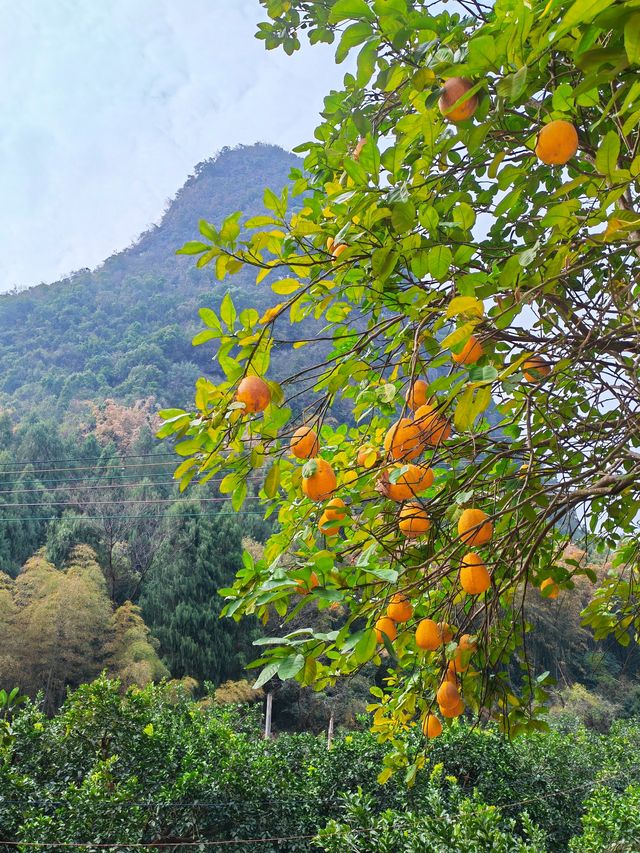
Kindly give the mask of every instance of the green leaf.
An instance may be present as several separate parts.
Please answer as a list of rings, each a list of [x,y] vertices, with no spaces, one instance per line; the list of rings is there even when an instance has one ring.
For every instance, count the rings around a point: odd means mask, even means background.
[[[256,690],[259,688],[272,678],[278,672],[279,662],[277,663],[271,663],[264,668],[253,685],[253,689]]]
[[[239,220],[242,215],[242,211],[237,211],[225,219],[220,234],[220,241],[231,243],[236,240],[240,232]]]
[[[302,654],[298,654],[285,658],[278,666],[278,676],[282,681],[295,677],[303,668],[306,660]]]
[[[246,497],[247,493],[247,486],[246,481],[243,480],[237,487],[232,494],[231,502],[233,509],[237,512],[242,506]]]
[[[463,432],[467,431],[473,422],[473,413],[472,409],[473,399],[473,388],[468,386],[460,398],[457,404],[454,415],[454,425],[459,432]]]
[[[217,316],[214,311],[208,308],[200,308],[198,313],[200,317],[207,326],[222,332],[222,328],[219,321]]]
[[[438,281],[443,281],[447,278],[451,264],[453,260],[453,256],[451,251],[448,246],[437,245],[431,248],[428,253],[427,260],[427,264],[430,275]]]
[[[300,288],[302,283],[299,279],[289,278],[281,279],[272,283],[271,287],[274,292],[279,295],[290,295]]]
[[[199,219],[199,230],[202,235],[210,240],[215,243],[218,242],[219,236],[215,228],[209,223],[203,219]]]
[[[417,222],[415,205],[410,201],[395,203],[392,207],[391,223],[396,232],[400,233],[411,230],[415,227]]]
[[[520,99],[526,88],[527,74],[528,70],[525,64],[521,68],[498,81],[497,88],[498,94],[510,103],[515,103]]]
[[[336,51],[336,61],[339,65],[345,59],[352,48],[360,44],[370,38],[373,33],[373,31],[369,23],[362,21],[350,25],[344,30]]]
[[[442,349],[450,349],[463,342],[468,339],[473,332],[478,321],[469,321],[462,326],[456,329],[443,339],[440,345]]]
[[[640,64],[640,12],[636,12],[627,19],[624,29],[624,44],[628,59],[631,64]]]
[[[176,254],[184,254],[189,255],[200,254],[211,249],[211,246],[198,241],[187,241],[181,248],[176,251]]]
[[[357,83],[359,87],[364,88],[370,80],[375,69],[377,57],[377,50],[379,43],[379,39],[372,39],[365,44],[358,54],[357,63]]]
[[[269,471],[265,479],[264,486],[264,492],[269,498],[273,498],[277,493],[280,482],[280,466],[279,462],[274,462]]]
[[[364,663],[370,659],[375,653],[377,643],[375,630],[371,628],[364,630],[363,635],[357,643],[354,650],[356,661],[359,663]]]
[[[204,329],[195,335],[192,340],[192,345],[197,346],[207,342],[219,336],[219,334],[216,330],[210,329]]]
[[[372,22],[375,21],[375,15],[365,0],[337,0],[331,9],[328,20],[332,24],[336,24],[348,19],[361,19]]]
[[[222,301],[220,308],[220,316],[230,330],[232,330],[236,319],[236,310],[230,295],[227,291]]]
[[[617,168],[617,163],[620,150],[620,140],[618,134],[612,130],[606,134],[599,147],[596,153],[595,162],[598,172],[611,178],[613,178]]]

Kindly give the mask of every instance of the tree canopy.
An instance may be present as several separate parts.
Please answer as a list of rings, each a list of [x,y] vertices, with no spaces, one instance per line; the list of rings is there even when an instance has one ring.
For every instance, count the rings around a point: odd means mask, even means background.
[[[421,721],[434,737],[441,717],[490,717],[511,734],[542,726],[549,678],[531,671],[527,651],[526,599],[570,595],[577,574],[599,580],[585,561],[561,557],[571,536],[612,556],[613,572],[605,577],[583,616],[599,638],[612,634],[627,644],[640,628],[637,594],[640,461],[638,287],[640,141],[640,1],[500,0],[490,6],[471,0],[439,13],[425,0],[262,0],[269,19],[258,26],[266,47],[296,51],[305,33],[311,42],[337,42],[336,62],[353,59],[342,90],[329,93],[313,140],[296,149],[305,153],[304,170],[293,170],[291,190],[264,193],[265,213],[244,221],[239,211],[217,226],[201,220],[201,237],[179,250],[214,268],[220,280],[253,266],[260,292],[270,287],[276,297],[270,310],[237,310],[228,294],[217,312],[201,309],[204,326],[193,344],[215,344],[226,381],[198,380],[193,411],[165,410],[160,436],[177,435],[181,486],[225,472],[221,487],[239,511],[252,484],[259,481],[266,510],[280,522],[259,563],[248,559],[227,594],[227,615],[256,614],[265,621],[275,610],[284,624],[314,599],[322,609],[338,602],[348,615],[339,631],[297,630],[263,647],[261,683],[277,674],[322,689],[374,660],[389,667],[384,686],[372,687],[374,729],[398,746],[383,776],[404,765],[413,773],[424,759],[407,757],[399,733]],[[269,376],[271,353],[311,343],[295,326],[309,316],[321,320],[333,348],[320,362],[276,384]]]

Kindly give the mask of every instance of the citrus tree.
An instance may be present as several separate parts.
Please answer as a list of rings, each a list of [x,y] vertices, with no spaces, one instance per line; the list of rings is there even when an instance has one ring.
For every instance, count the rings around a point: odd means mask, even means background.
[[[160,436],[176,436],[181,488],[215,478],[237,511],[255,490],[278,525],[259,563],[248,557],[227,597],[227,616],[279,614],[280,637],[264,639],[259,684],[276,675],[322,689],[373,661],[387,665],[385,687],[372,687],[373,727],[397,746],[382,777],[405,765],[411,777],[422,760],[408,757],[402,732],[419,722],[429,739],[455,716],[492,717],[510,734],[542,726],[548,679],[527,666],[525,603],[529,596],[570,594],[575,574],[595,572],[562,552],[577,527],[613,555],[614,572],[597,591],[585,617],[598,633],[629,642],[640,626],[636,597],[640,495],[638,256],[640,252],[640,0],[499,0],[490,6],[472,0],[439,12],[426,0],[261,0],[270,20],[259,25],[258,38],[292,53],[305,33],[311,43],[335,41],[337,63],[353,56],[342,90],[329,93],[313,140],[296,150],[307,153],[288,190],[264,193],[265,214],[244,221],[238,212],[217,225],[200,222],[201,239],[181,248],[223,279],[248,266],[256,269],[256,284],[274,292],[274,305],[265,312],[237,311],[227,293],[218,313],[202,308],[203,327],[193,344],[217,344],[216,358],[227,377],[221,384],[198,380],[193,411],[166,410]],[[338,631],[286,627],[312,601],[320,608],[339,604],[346,616]],[[310,347],[309,366],[278,384],[268,376],[272,349]],[[310,317],[317,322],[315,338],[308,335]]]

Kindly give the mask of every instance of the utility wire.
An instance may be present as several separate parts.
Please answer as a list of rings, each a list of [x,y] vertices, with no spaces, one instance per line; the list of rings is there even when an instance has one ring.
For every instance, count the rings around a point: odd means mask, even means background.
[[[128,514],[106,515],[88,515],[83,513],[78,516],[80,519],[95,520],[117,519],[121,520],[138,519],[155,520],[208,517],[250,515],[256,515],[264,517],[263,511],[239,509],[241,510],[229,512],[225,511],[190,513],[176,515],[172,515],[168,513],[160,514],[152,514],[132,515]],[[63,516],[47,516],[39,517],[35,516],[29,517],[25,516],[21,517],[2,517],[0,514],[0,524],[5,523],[52,521],[64,522],[68,519]]]
[[[203,497],[185,498],[177,498],[130,499],[122,499],[106,501],[65,501],[10,503],[3,505],[8,509],[41,507],[45,508],[54,507],[76,507],[84,505],[89,506],[99,506],[103,505],[108,506],[126,504],[147,505],[145,504],[185,503],[198,502],[209,503],[220,502],[229,500],[229,497],[217,497],[207,498]],[[259,496],[247,495],[245,500],[254,500],[259,499]],[[0,512],[4,506],[0,504]]]
[[[8,466],[20,465],[25,466],[39,464],[45,464],[49,465],[59,463],[88,462],[93,461],[101,465],[105,463],[102,457],[85,457],[81,458],[47,459],[45,460],[30,460],[18,463],[0,463],[0,470]],[[175,452],[166,452],[158,453],[153,452],[141,454],[127,454],[115,453],[108,459],[137,459],[144,458],[175,457]]]

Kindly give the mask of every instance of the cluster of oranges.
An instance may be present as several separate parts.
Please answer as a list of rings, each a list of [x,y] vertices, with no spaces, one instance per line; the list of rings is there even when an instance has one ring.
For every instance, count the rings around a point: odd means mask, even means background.
[[[541,162],[547,165],[565,165],[577,152],[579,145],[577,130],[571,122],[561,119],[556,119],[543,126],[537,136],[535,154]],[[452,77],[444,82],[439,102],[440,113],[450,122],[457,123],[466,121],[474,115],[480,103],[477,94],[470,94],[474,88],[474,84],[466,78]]]

